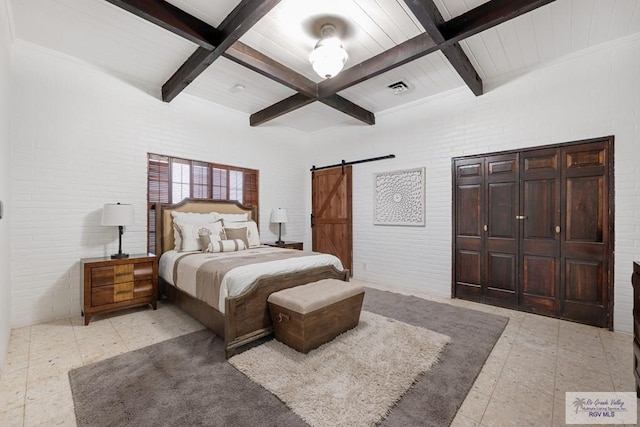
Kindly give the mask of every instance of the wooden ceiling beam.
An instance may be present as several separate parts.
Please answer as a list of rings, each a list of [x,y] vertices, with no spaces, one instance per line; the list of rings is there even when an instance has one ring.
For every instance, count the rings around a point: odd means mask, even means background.
[[[352,117],[365,123],[371,125],[375,124],[375,118],[374,114],[365,109],[338,95],[333,95],[329,97],[322,99],[311,97],[298,93],[251,115],[250,118],[250,126],[258,126],[276,118],[310,104],[319,100],[321,102]]]
[[[442,41],[438,43],[426,32],[371,58],[353,66],[343,71],[335,77],[324,81],[318,84],[318,99],[326,98],[341,91],[433,52],[446,49],[456,44],[461,40],[476,34],[545,5],[556,0],[491,0],[453,19],[436,26],[441,36]],[[448,58],[460,73],[470,87],[477,87],[477,83],[473,83],[475,70],[464,70],[471,63],[459,58],[458,54],[451,54]],[[289,103],[289,111],[295,110],[294,105]],[[310,102],[301,102],[297,108],[306,105]],[[423,3],[421,0],[406,3]],[[426,21],[427,26],[436,24]],[[266,107],[263,111],[268,111],[270,107]]]
[[[438,51],[438,46],[428,33],[423,33],[384,52],[349,68],[343,71],[333,78],[325,80],[318,84],[318,93],[319,97],[324,98],[355,85],[361,82],[372,78],[433,52]]]
[[[440,49],[476,95],[482,94],[482,83],[474,68],[458,44],[462,40],[554,1],[550,0],[492,0],[446,22],[431,0],[404,0],[425,28],[426,32],[376,56],[351,67],[332,79],[317,84],[261,53],[238,41],[254,24],[278,4],[280,0],[244,0],[227,16],[218,29],[211,26],[163,0],[107,0],[107,1],[140,17],[197,44],[199,47],[169,80],[162,86],[163,100],[169,102],[221,55],[260,74],[299,92],[299,93],[251,115],[250,124],[255,126],[314,102],[319,101],[368,124],[375,124],[375,117],[372,113],[336,94],[343,90]]]
[[[315,98],[317,95],[317,84],[313,81],[287,67],[241,42],[237,41],[224,53],[224,57],[258,73],[306,96]]]
[[[121,8],[199,45],[202,49],[196,50],[182,67],[184,74],[188,75],[188,70],[197,70],[199,75],[211,62],[210,51],[221,44],[223,32],[196,18],[179,9],[163,0],[106,0]],[[300,93],[305,97],[297,97],[280,105],[292,104],[296,102],[305,104],[309,102],[308,98],[317,99],[317,84],[313,81],[261,53],[247,45],[237,40],[222,53],[223,56],[247,68]],[[373,113],[337,95],[323,103],[368,124],[376,123]],[[233,23],[227,25],[223,22],[221,27],[233,27]],[[235,22],[240,22],[237,18],[241,13],[238,9]],[[226,19],[231,20],[233,13]]]
[[[165,102],[170,102],[181,92],[200,74],[229,48],[259,20],[278,4],[280,0],[243,0],[223,21],[217,29],[223,34],[220,42],[214,49],[210,50],[200,47],[191,56],[162,87],[162,97]]]
[[[443,44],[446,40],[440,29],[445,22],[444,18],[433,2],[432,0],[404,0],[405,3],[423,26],[425,30],[440,47],[443,54],[447,58],[466,84],[477,97],[483,94],[483,85],[482,80],[459,44],[455,43],[449,45],[443,46]]]
[[[481,78],[461,47],[458,43],[454,43],[453,45],[445,47],[441,50],[444,55],[449,61],[453,67],[458,73],[469,88],[477,97],[484,94],[483,83]]]
[[[161,27],[194,43],[205,49],[213,50],[220,42],[222,38],[222,33],[215,28],[169,3],[163,0],[105,0],[110,3],[127,11],[143,19]]]
[[[293,96],[256,113],[250,117],[250,125],[255,126],[280,116],[317,100],[317,84],[311,80],[248,46],[239,41],[231,46],[225,53],[225,57],[237,63],[298,92],[303,96]],[[373,113],[338,95],[333,95],[319,101],[329,106],[367,124],[371,125],[375,124],[375,117]]]
[[[373,113],[336,94],[335,94],[328,97],[319,99],[320,102],[344,113],[368,125],[375,125],[375,117]]]
[[[250,126],[257,126],[281,116],[316,101],[316,98],[306,96],[300,93],[294,95],[289,97],[258,112],[251,114],[250,119]]]
[[[556,0],[492,0],[444,23],[440,26],[440,30],[446,41],[445,43],[454,43],[472,36],[481,32],[534,10],[555,1]]]
[[[277,103],[258,112],[260,120],[251,121],[252,126],[264,123],[268,120],[282,116],[284,107],[289,112],[307,105],[311,102],[332,97],[342,90],[383,73],[396,67],[438,50],[438,46],[426,32],[382,53],[345,70],[333,78],[325,80],[318,84],[318,94],[316,98],[311,100],[304,98],[295,98],[291,97]],[[330,106],[336,100],[330,100],[325,103]],[[273,115],[269,119],[269,114]]]

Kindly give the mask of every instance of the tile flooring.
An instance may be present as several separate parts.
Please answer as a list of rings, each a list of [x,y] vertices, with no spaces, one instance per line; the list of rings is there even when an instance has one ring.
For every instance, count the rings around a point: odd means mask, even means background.
[[[451,426],[564,426],[564,391],[634,391],[632,336],[564,321],[464,301],[433,297],[413,292],[419,297],[509,317],[510,321],[484,366]],[[86,328],[80,316],[12,330],[7,362],[0,377],[0,426],[75,426],[73,404],[67,374],[71,369],[201,329],[201,325],[171,304],[160,302],[158,310],[139,308],[95,317]],[[362,283],[363,285],[399,292],[390,288]]]

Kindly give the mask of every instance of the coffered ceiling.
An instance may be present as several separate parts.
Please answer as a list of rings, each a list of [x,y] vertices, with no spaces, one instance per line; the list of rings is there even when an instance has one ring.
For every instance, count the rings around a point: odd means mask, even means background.
[[[16,38],[71,55],[130,81],[157,88],[159,102],[170,102],[180,96],[194,96],[245,113],[248,126],[289,127],[308,132],[332,126],[375,126],[375,115],[386,110],[460,88],[469,92],[469,96],[482,96],[485,81],[513,73],[525,72],[545,63],[585,48],[640,32],[640,0],[224,0],[9,0]],[[337,24],[343,44],[350,55],[344,71],[333,79],[323,80],[312,71],[308,58],[319,37],[319,26],[327,21]],[[404,81],[409,89],[397,95],[388,86],[399,81]]]

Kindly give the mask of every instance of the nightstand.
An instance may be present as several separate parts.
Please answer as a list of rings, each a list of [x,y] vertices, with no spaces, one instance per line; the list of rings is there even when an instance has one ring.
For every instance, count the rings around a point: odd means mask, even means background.
[[[288,241],[290,242],[285,242],[281,244],[280,244],[273,242],[263,243],[268,246],[284,248],[291,249],[303,250],[303,242],[298,242]]]
[[[136,254],[124,259],[113,259],[109,257],[87,258],[81,260],[81,282],[83,286],[83,299],[82,304],[85,325],[88,325],[94,314],[114,311],[126,308],[151,304],[154,310],[157,308],[158,290],[158,257],[152,254]]]

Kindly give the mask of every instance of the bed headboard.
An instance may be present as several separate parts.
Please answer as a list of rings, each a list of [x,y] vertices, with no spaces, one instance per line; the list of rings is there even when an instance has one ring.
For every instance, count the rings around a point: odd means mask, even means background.
[[[256,207],[246,207],[235,201],[204,199],[186,199],[176,204],[156,204],[156,251],[158,256],[165,252],[174,248],[174,234],[173,223],[171,213],[175,211],[182,212],[206,213],[215,212],[229,214],[236,214],[247,213],[249,220],[253,220],[257,222],[258,216]]]

